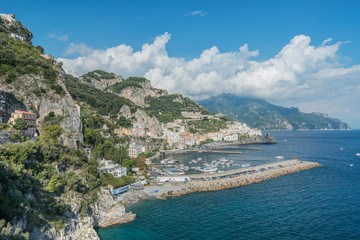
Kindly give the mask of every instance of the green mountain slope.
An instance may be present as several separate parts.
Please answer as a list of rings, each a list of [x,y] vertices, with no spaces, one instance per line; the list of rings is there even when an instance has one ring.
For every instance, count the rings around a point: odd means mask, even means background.
[[[304,130],[327,129],[350,129],[350,127],[346,124],[337,119],[332,118],[325,114],[319,113],[301,113],[298,108],[292,107],[288,108],[274,105],[264,100],[260,99],[244,98],[231,94],[222,94],[215,97],[200,101],[198,101],[210,111],[224,114],[235,120],[242,122],[244,122],[250,126],[260,129],[269,130],[298,130],[302,129]]]

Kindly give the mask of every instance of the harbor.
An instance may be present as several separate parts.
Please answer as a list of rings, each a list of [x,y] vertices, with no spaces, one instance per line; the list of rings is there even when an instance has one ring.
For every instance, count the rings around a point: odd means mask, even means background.
[[[295,159],[284,161],[261,165],[253,167],[208,174],[197,174],[188,176],[190,181],[181,183],[173,182],[169,182],[161,186],[155,186],[145,187],[143,191],[148,192],[149,188],[153,191],[158,190],[158,194],[153,194],[152,196],[156,195],[157,198],[162,199],[166,199],[167,197],[178,196],[194,192],[207,191],[214,191],[257,183],[285,175],[321,166],[322,165],[314,162],[300,161]],[[164,187],[164,188],[172,189],[165,192],[160,190]]]
[[[150,181],[149,185],[143,187],[141,190],[150,198],[166,199],[168,197],[180,196],[194,192],[209,191],[213,191],[236,187],[243,186],[268,180],[285,175],[321,166],[322,165],[314,162],[303,161],[296,159],[276,162],[249,167],[220,172],[185,175],[160,176]],[[125,192],[120,196],[122,201],[127,196],[135,194],[131,191]]]

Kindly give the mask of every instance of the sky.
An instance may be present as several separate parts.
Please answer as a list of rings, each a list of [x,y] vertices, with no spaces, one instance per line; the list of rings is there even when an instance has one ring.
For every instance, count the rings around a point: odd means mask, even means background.
[[[56,0],[51,1],[1,0],[0,13],[14,13],[17,19],[33,33],[33,44],[43,46],[47,54],[51,54],[64,63],[63,68],[69,73],[78,76],[96,69],[113,72],[124,77],[133,76],[143,76],[149,79],[155,87],[165,89],[173,93],[179,92],[195,100],[199,100],[222,93],[233,93],[241,96],[261,98],[282,106],[295,106],[306,112],[323,112],[347,122],[353,128],[360,128],[360,1],[326,1],[320,0],[284,1],[280,0],[198,1],[179,0],[166,1],[134,0],[78,1]]]

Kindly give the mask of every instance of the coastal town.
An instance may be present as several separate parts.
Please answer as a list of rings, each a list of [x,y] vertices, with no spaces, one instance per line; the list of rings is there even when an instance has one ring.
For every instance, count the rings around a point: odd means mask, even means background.
[[[57,58],[48,55],[42,46],[34,46],[32,42],[33,34],[11,14],[0,14],[1,69],[0,74],[0,199],[1,206],[0,231],[8,239],[100,239],[96,229],[134,221],[136,214],[127,211],[129,206],[150,198],[165,199],[195,192],[214,191],[257,183],[281,176],[321,166],[317,163],[306,161],[280,149],[268,151],[276,141],[270,134],[265,134],[249,122],[238,119],[239,115],[226,112],[214,111],[182,92],[171,93],[147,79],[148,75],[132,76],[122,72],[127,78],[101,68],[75,75],[64,70],[64,63]],[[256,120],[266,122],[260,119],[269,110],[251,107],[261,113]],[[287,124],[287,119],[277,119],[278,123]]]

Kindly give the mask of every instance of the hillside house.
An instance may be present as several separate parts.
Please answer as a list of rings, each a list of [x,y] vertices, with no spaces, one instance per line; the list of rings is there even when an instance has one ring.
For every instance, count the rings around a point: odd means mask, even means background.
[[[126,167],[122,167],[121,165],[117,164],[110,160],[107,160],[103,159],[99,164],[100,167],[98,169],[103,173],[109,173],[116,177],[126,176],[127,175],[127,171]]]
[[[11,118],[10,116],[9,123],[11,123],[13,126],[15,123],[17,118],[22,118],[26,121],[28,125],[28,129],[26,130],[24,130],[24,134],[30,136],[34,136],[36,132],[36,121],[37,117],[36,114],[20,110],[15,110],[15,112],[11,113]]]

